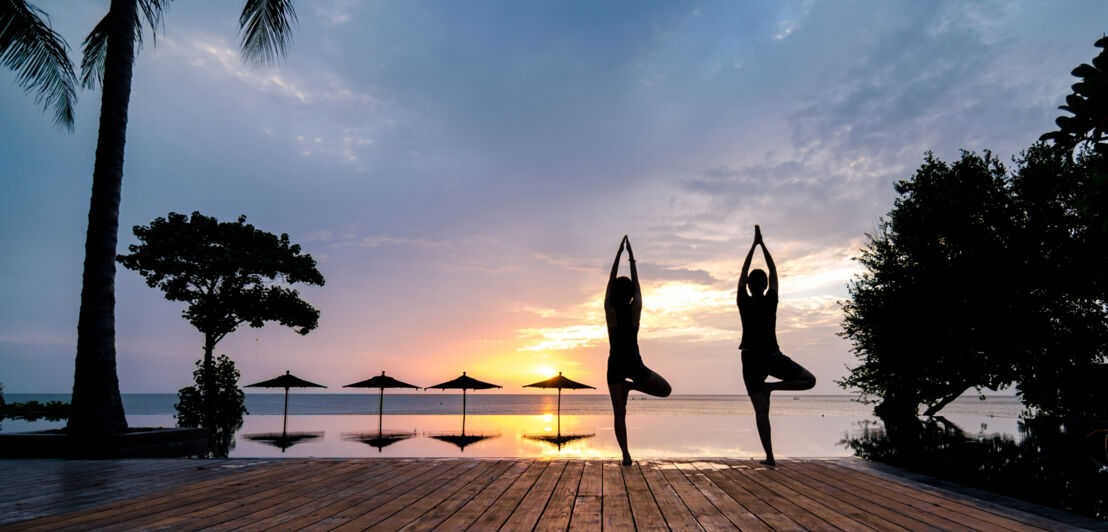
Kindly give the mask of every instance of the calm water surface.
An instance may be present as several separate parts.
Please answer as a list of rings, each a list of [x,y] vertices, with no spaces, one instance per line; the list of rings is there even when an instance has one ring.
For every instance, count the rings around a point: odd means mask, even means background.
[[[249,414],[237,434],[231,457],[463,457],[618,457],[620,452],[613,436],[610,399],[605,395],[563,394],[559,428],[556,395],[470,394],[467,398],[464,439],[462,434],[461,395],[433,393],[386,395],[379,436],[376,394],[299,394],[294,391],[290,395],[286,434],[281,438],[283,394],[247,394]],[[749,401],[745,396],[676,396],[664,399],[646,398],[629,400],[628,431],[632,455],[638,457],[756,457],[762,454]],[[824,457],[854,454],[842,441],[859,432],[866,421],[872,423],[871,408],[847,396],[775,396],[772,407],[775,453],[780,457]],[[1018,439],[1017,417],[1021,407],[1014,397],[992,397],[985,401],[961,398],[943,410],[946,418],[972,434],[1006,434]],[[123,394],[124,404],[130,426],[173,426],[174,394]],[[61,427],[65,422],[4,420],[0,425],[3,433]],[[6,394],[9,401],[68,400],[68,394]]]

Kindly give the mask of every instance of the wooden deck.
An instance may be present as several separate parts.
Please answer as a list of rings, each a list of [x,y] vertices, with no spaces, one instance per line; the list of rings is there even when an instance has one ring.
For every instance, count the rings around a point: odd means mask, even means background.
[[[293,460],[236,460],[0,461],[5,483],[0,488],[0,530],[151,530],[155,529],[284,530],[736,530],[808,530],[831,531],[906,530],[1080,530],[1076,526],[925,485],[869,468],[857,459],[784,460],[771,470],[748,460],[644,460],[626,468],[611,460],[297,459]]]

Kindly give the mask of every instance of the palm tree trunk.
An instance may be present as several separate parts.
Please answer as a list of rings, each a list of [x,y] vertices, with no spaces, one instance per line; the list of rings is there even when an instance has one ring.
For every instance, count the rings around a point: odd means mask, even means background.
[[[127,426],[120,396],[116,368],[114,298],[115,263],[127,119],[134,58],[136,0],[112,0],[109,13],[111,24],[106,58],[98,139],[95,157],[92,193],[86,241],[72,404],[68,427],[71,433],[87,435],[122,432]]]

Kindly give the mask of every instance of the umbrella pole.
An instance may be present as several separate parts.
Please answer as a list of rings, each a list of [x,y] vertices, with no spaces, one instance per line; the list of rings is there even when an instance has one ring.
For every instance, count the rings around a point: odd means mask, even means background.
[[[379,428],[378,433],[380,438],[382,432],[382,425],[383,403],[383,386],[379,393]]]
[[[283,426],[282,435],[285,436],[287,432],[287,412],[288,396],[289,388],[285,387],[284,405],[283,422]]]
[[[462,430],[462,434],[464,437],[465,424],[465,420],[466,398],[466,391],[464,387],[463,389],[463,407]]]
[[[558,388],[557,416],[557,434],[560,439],[560,408],[561,392],[562,392],[561,388]]]

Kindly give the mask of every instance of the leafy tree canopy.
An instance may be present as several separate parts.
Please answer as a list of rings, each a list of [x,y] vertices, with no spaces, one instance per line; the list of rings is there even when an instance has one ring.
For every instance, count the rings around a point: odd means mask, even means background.
[[[243,324],[261,328],[266,321],[275,321],[304,335],[318,326],[319,311],[301,299],[299,293],[287,285],[299,283],[322,286],[325,282],[311,255],[303,253],[299,245],[290,243],[288,234],[275,235],[257,229],[241,216],[234,222],[220,222],[194,211],[191,216],[174,213],[156,219],[148,225],[133,227],[140,244],[128,246],[130,254],[117,256],[117,260],[125,267],[140,272],[149,286],[161,289],[168,300],[185,302],[190,305],[181,313],[191,324],[211,338],[213,345]]]
[[[1073,116],[1061,116],[1055,120],[1060,129],[1041,135],[1040,140],[1053,142],[1068,154],[1075,153],[1079,156],[1093,152],[1100,157],[1091,166],[1091,178],[1082,192],[1076,206],[1092,219],[1094,227],[1099,226],[1102,233],[1108,233],[1108,37],[1103,37],[1094,44],[1102,50],[1091,62],[1079,65],[1071,74],[1081,80],[1072,85],[1072,93],[1066,97],[1066,104],[1059,108]]]
[[[850,340],[859,363],[840,384],[881,400],[875,412],[888,420],[913,419],[922,404],[930,416],[969,389],[1002,389],[1015,383],[1026,407],[1039,414],[1094,417],[1106,414],[1108,393],[1103,384],[1108,353],[1108,308],[1105,304],[1108,269],[1103,235],[1077,204],[1099,161],[1095,153],[1073,160],[1061,151],[1040,143],[1028,150],[1017,162],[1017,170],[1010,175],[991,154],[964,153],[959,161],[949,165],[929,154],[912,178],[897,183],[898,198],[858,258],[865,270],[848,286],[851,299],[844,304],[843,336]]]
[[[1005,362],[1017,347],[1013,341],[1000,341],[1018,303],[1009,289],[1012,281],[1011,270],[996,267],[1009,261],[1006,229],[1012,217],[1005,184],[1005,168],[987,152],[983,157],[967,152],[951,166],[929,154],[912,178],[898,182],[896,206],[881,223],[859,258],[866,271],[849,286],[851,300],[844,304],[843,336],[852,341],[854,352],[862,362],[841,384],[884,399],[878,413],[912,417],[921,403],[934,412],[970,388],[1000,389],[1013,380],[1011,364]]]
[[[1103,155],[1108,155],[1108,145],[1102,142],[1108,139],[1108,37],[1102,37],[1093,45],[1103,50],[1092,60],[1092,64],[1084,63],[1075,68],[1071,74],[1081,80],[1071,86],[1073,91],[1066,99],[1066,104],[1059,108],[1074,116],[1062,116],[1056,119],[1059,130],[1043,134],[1039,140],[1051,140],[1057,145],[1072,150],[1083,144],[1088,144]]]

